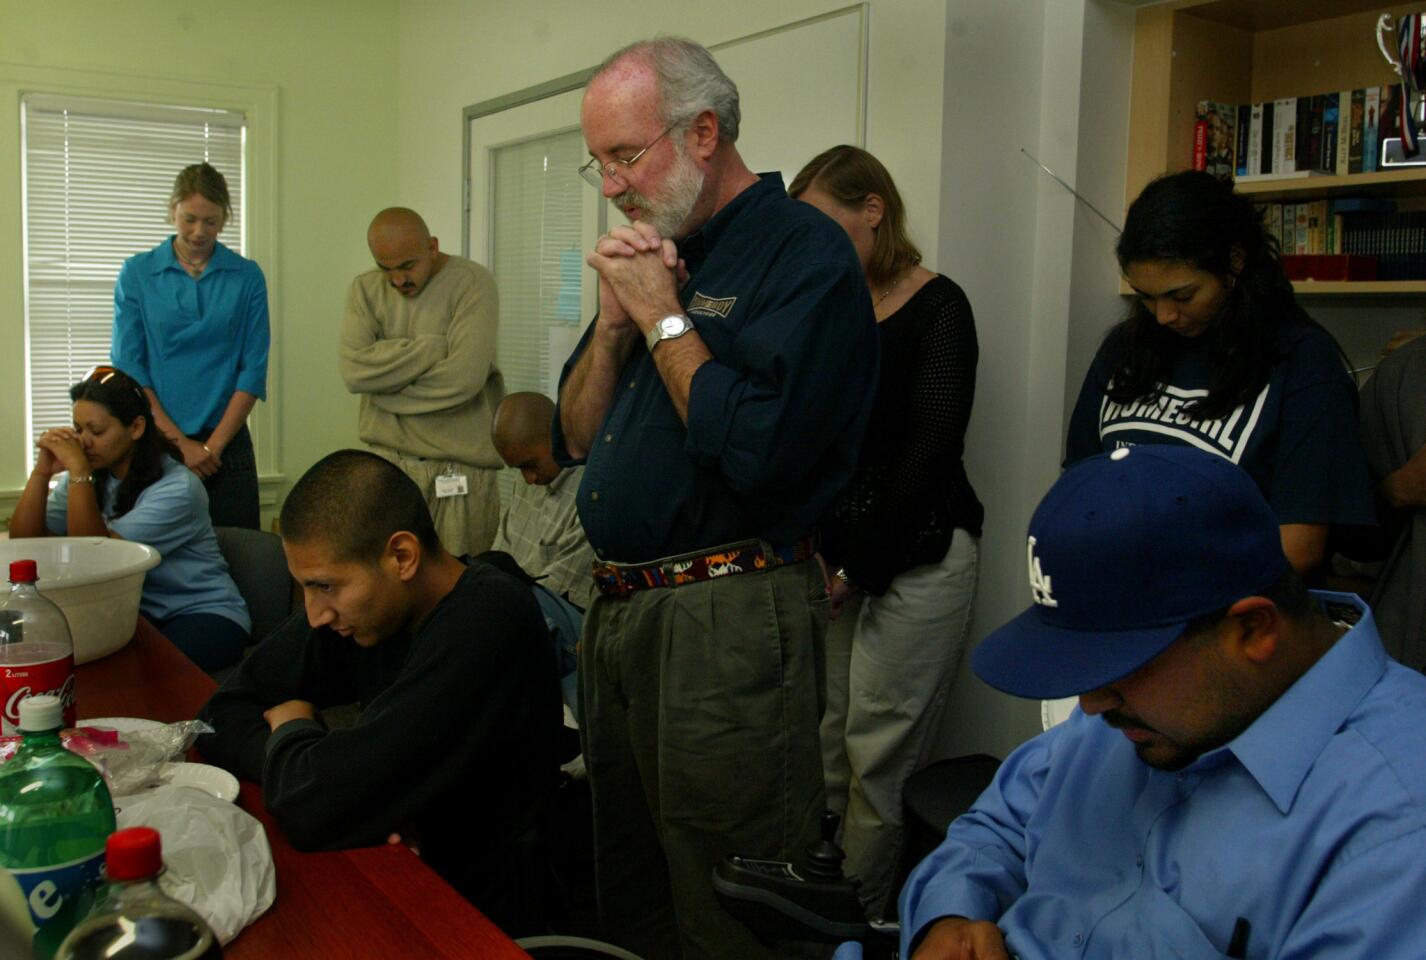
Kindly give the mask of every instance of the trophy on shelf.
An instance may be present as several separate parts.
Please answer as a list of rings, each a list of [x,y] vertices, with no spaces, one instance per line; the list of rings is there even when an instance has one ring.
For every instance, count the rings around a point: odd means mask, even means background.
[[[1376,25],[1375,37],[1382,54],[1400,78],[1401,93],[1399,123],[1400,136],[1385,138],[1381,145],[1380,169],[1396,166],[1426,166],[1426,154],[1421,151],[1420,137],[1426,130],[1426,13],[1419,12],[1402,16],[1394,28],[1391,13],[1382,14]]]

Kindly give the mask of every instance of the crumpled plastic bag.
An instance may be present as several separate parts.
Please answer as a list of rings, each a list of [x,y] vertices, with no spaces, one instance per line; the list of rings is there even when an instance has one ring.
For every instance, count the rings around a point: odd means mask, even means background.
[[[89,758],[104,774],[113,796],[125,796],[159,784],[166,763],[181,759],[199,735],[213,732],[211,726],[200,720],[187,720],[163,725],[148,729],[118,733],[82,722],[76,728],[77,739],[66,744],[72,751]]]
[[[130,794],[161,783],[166,764],[181,759],[199,735],[214,732],[212,727],[200,720],[188,720],[122,733],[110,727],[96,726],[83,720],[75,727],[60,731],[61,743],[70,751],[87,759],[99,769],[114,797]],[[21,736],[0,737],[0,765],[11,759],[21,744]]]
[[[160,832],[165,869],[158,882],[165,893],[193,908],[203,916],[224,946],[274,903],[276,892],[275,867],[262,823],[237,806],[193,787],[163,786],[139,795],[123,797],[118,812],[118,828],[148,826]]]

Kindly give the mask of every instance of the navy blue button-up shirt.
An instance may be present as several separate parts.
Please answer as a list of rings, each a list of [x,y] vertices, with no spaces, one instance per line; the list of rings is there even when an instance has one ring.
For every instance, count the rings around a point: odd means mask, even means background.
[[[813,532],[818,519],[852,474],[876,384],[878,351],[874,316],[861,265],[843,229],[817,209],[787,197],[781,176],[773,172],[742,192],[679,246],[691,276],[679,295],[686,312],[713,357],[693,375],[686,427],[673,406],[650,353],[639,348],[625,367],[607,416],[584,461],[570,457],[556,413],[552,440],[555,459],[563,465],[585,464],[577,506],[590,543],[601,558],[622,562],[643,562],[757,537],[781,546]],[[563,370],[561,387],[593,334],[592,323]]]

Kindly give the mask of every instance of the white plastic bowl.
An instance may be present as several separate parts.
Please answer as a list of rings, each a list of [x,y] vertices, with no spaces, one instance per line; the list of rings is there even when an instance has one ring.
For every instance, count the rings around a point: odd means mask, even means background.
[[[162,557],[152,547],[129,541],[97,537],[50,537],[0,540],[0,577],[8,577],[9,562],[27,558],[37,561],[38,590],[62,609],[69,624],[74,643],[76,664],[95,660],[121,649],[132,637],[136,626],[141,593],[146,571],[158,565]],[[1,581],[0,588],[9,588]]]

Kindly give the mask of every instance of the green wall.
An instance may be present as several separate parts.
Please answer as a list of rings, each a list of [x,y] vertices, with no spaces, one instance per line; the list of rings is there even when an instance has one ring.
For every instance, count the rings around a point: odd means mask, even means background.
[[[57,89],[127,98],[175,96],[225,101],[255,109],[249,144],[255,158],[249,219],[249,248],[264,269],[270,286],[274,348],[270,373],[263,453],[273,478],[264,483],[265,513],[277,495],[323,453],[355,444],[356,402],[340,382],[336,361],[338,327],[347,283],[369,263],[363,235],[371,214],[394,201],[397,151],[396,3],[389,0],[248,0],[197,7],[174,0],[44,0],[0,0],[0,341],[13,347],[0,351],[0,508],[6,514],[25,478],[23,312],[17,95],[25,90]]]

